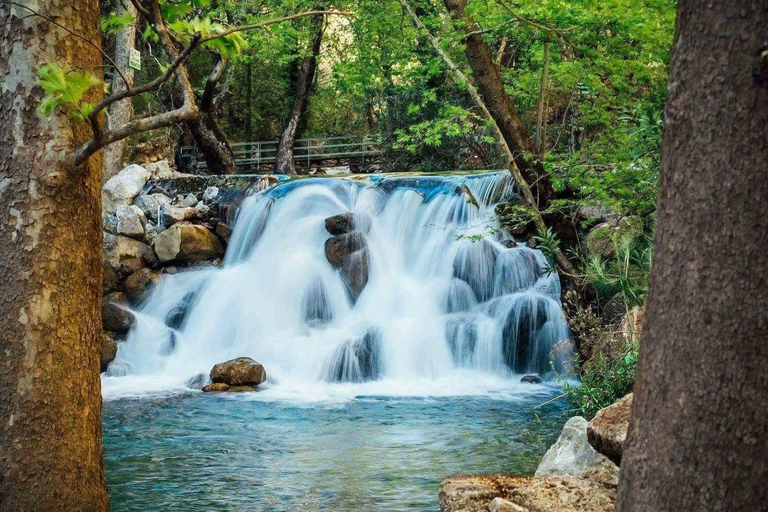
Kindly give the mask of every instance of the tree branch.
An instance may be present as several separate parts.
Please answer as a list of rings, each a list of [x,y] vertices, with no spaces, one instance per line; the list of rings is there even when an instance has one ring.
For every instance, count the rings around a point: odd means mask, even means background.
[[[207,36],[202,39],[201,43],[205,43],[212,40],[230,35],[234,33],[262,28],[270,25],[292,20],[303,17],[312,16],[338,15],[342,16],[355,17],[354,13],[347,11],[334,11],[314,10],[277,18],[254,24],[235,27],[228,29],[218,33]]]

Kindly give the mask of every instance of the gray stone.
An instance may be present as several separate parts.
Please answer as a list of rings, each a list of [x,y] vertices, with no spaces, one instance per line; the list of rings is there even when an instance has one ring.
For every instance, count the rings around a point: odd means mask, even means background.
[[[614,226],[609,223],[603,223],[596,226],[587,234],[586,241],[587,251],[589,256],[598,256],[602,258],[610,258],[616,254],[616,248],[613,239],[613,232]]]
[[[118,206],[130,204],[141,192],[150,176],[149,172],[145,168],[138,165],[129,165],[114,176],[103,186],[102,193],[102,204],[103,212],[110,214],[114,214],[117,210]]]
[[[210,214],[211,208],[203,202],[199,201],[195,207],[196,216],[202,218],[206,217]]]
[[[124,261],[131,258],[141,258],[148,266],[153,267],[157,265],[158,260],[151,247],[137,240],[127,237],[113,235],[105,232],[103,235],[103,260],[104,266],[113,270],[119,274],[123,273],[122,269]]]
[[[520,382],[523,383],[536,384],[540,384],[543,382],[541,378],[537,375],[526,375],[522,377]]]
[[[137,239],[143,239],[145,232],[144,227],[147,221],[143,211],[138,207],[134,205],[119,205],[116,212],[117,224],[117,230],[118,234]]]
[[[151,179],[157,179],[162,180],[176,178],[179,174],[172,169],[169,163],[165,160],[160,160],[144,165],[149,174]]]
[[[203,201],[209,202],[211,201],[218,196],[219,192],[219,188],[215,186],[209,186],[204,192],[202,197]]]
[[[588,422],[583,417],[577,416],[568,420],[565,425],[560,436],[555,444],[547,451],[535,473],[536,476],[567,476],[580,477],[591,476],[597,473],[604,475],[603,480],[618,480],[618,467],[606,457],[596,451],[589,443],[587,437],[587,428]]]
[[[222,256],[224,252],[221,243],[217,237],[205,227],[184,222],[175,224],[155,237],[153,241],[153,247],[157,255],[162,262],[175,261],[194,262],[214,259]]]
[[[590,444],[600,453],[606,456],[617,465],[621,463],[623,448],[627,435],[628,427],[632,412],[633,394],[631,393],[614,404],[599,411],[593,419],[589,422],[587,430],[587,438]]]
[[[162,206],[160,210],[160,220],[164,226],[169,227],[175,224],[175,223],[192,219],[196,213],[194,208],[188,207],[178,207],[168,204]]]
[[[266,374],[263,365],[248,357],[241,357],[215,365],[210,373],[210,377],[213,383],[224,383],[230,386],[256,386],[262,383],[266,380]]]
[[[106,213],[102,215],[103,224],[103,228],[106,232],[117,235],[118,233],[118,220],[116,215],[112,214],[106,214]]]
[[[577,218],[584,220],[593,220],[599,223],[615,223],[619,218],[619,214],[609,206],[603,205],[590,205],[586,206],[581,206],[577,212]]]
[[[372,223],[370,216],[363,214],[355,214],[348,212],[343,214],[333,216],[325,219],[325,229],[331,234],[336,236],[349,233],[353,231],[358,231],[364,233],[368,233]]]
[[[183,203],[184,205],[190,207],[194,207],[199,203],[198,198],[192,193],[190,193],[185,196]]]
[[[140,195],[133,200],[133,205],[141,209],[146,218],[156,222],[161,203],[157,196],[160,194],[155,194],[153,195]]]

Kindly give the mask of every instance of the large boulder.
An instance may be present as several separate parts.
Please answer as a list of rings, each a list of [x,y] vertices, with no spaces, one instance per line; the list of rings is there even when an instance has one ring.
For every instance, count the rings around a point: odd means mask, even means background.
[[[159,275],[150,269],[146,268],[141,268],[127,277],[123,284],[123,289],[126,295],[130,300],[137,301],[142,301],[147,297],[151,288],[159,282]]]
[[[114,332],[122,332],[126,331],[131,327],[135,320],[133,313],[128,308],[128,298],[121,292],[115,292],[105,296],[102,300],[102,321],[104,330]]]
[[[586,241],[586,245],[589,256],[598,256],[602,258],[610,258],[616,254],[616,248],[612,237],[614,226],[612,223],[601,223],[596,226],[587,234]]]
[[[141,192],[150,176],[150,174],[143,166],[135,165],[130,165],[119,172],[106,182],[102,190],[102,205],[104,213],[115,214],[119,205],[129,205]]]
[[[179,174],[173,170],[167,160],[159,160],[154,162],[146,164],[144,166],[149,174],[151,179],[162,180],[172,179],[179,176]]]
[[[626,439],[630,417],[632,412],[633,394],[631,393],[607,408],[601,409],[589,423],[587,429],[587,437],[588,441],[596,451],[606,456],[617,465],[621,463],[623,448]]]
[[[367,242],[363,233],[356,231],[350,232],[329,238],[325,243],[325,251],[326,257],[331,265],[335,268],[339,269],[343,267],[345,261],[349,255],[363,249],[367,249]]]
[[[117,234],[137,239],[143,239],[145,234],[145,227],[147,220],[143,211],[138,207],[134,205],[119,205],[116,212],[117,224]]]
[[[184,222],[175,224],[168,229],[158,234],[153,241],[153,247],[161,262],[177,261],[184,262],[194,262],[214,259],[222,256],[224,252],[221,242],[214,234],[204,227]]]
[[[169,205],[171,201],[168,197],[162,194],[156,193],[154,194],[144,194],[140,195],[133,200],[133,205],[141,209],[146,218],[154,222],[157,222],[159,211],[163,205]]]
[[[219,383],[223,383],[232,386],[256,386],[262,383],[266,380],[266,372],[262,365],[251,358],[247,357],[241,357],[214,366],[210,373],[211,380],[214,384]]]
[[[100,348],[100,372],[106,372],[109,365],[115,358],[117,353],[117,344],[113,336],[105,332],[102,336],[102,340]]]
[[[343,214],[333,216],[325,219],[325,228],[330,234],[335,236],[345,234],[354,231],[359,231],[366,234],[370,229],[372,222],[370,216],[363,214],[355,214],[348,212]]]
[[[352,299],[356,301],[369,279],[370,256],[367,242],[364,235],[358,231],[353,231],[329,238],[325,244],[325,253],[330,264],[335,268],[340,269],[347,285]]]
[[[104,232],[103,237],[103,260],[104,266],[122,274],[123,272],[122,268],[125,261],[131,259],[138,258],[144,261],[145,265],[152,267],[157,265],[158,261],[151,247],[137,240],[127,237],[116,235]]]
[[[601,474],[603,479],[618,482],[618,467],[606,457],[596,451],[589,443],[587,437],[587,428],[588,422],[582,417],[576,416],[567,421],[556,443],[547,451],[535,473],[536,476],[566,476],[583,477],[589,475]]]

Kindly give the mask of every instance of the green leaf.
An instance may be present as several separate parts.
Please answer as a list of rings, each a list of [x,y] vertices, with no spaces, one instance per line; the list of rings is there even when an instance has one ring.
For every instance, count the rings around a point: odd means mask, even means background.
[[[57,108],[64,107],[71,109],[71,116],[77,120],[82,120],[92,112],[94,104],[82,102],[83,97],[91,88],[102,84],[102,80],[91,74],[72,71],[68,72],[58,64],[50,63],[39,67],[38,72],[39,77],[38,84],[45,90],[45,95],[39,106],[40,111],[46,116],[51,115]]]

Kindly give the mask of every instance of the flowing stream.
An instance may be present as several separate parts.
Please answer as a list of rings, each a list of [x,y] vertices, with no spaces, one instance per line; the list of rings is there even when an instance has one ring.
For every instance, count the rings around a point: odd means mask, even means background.
[[[435,510],[438,480],[454,472],[487,471],[531,472],[563,422],[563,405],[548,405],[534,414],[532,408],[558,393],[552,369],[561,370],[567,352],[552,360],[552,348],[570,336],[559,303],[560,285],[541,252],[516,242],[497,228],[493,206],[515,194],[511,181],[505,172],[459,177],[371,177],[364,179],[313,178],[287,182],[250,196],[241,206],[222,268],[195,270],[167,276],[136,312],[137,321],[102,380],[105,399],[105,451],[113,505],[118,510],[355,510]],[[263,363],[269,376],[261,392],[242,395],[202,395],[198,392],[213,364],[244,355]],[[354,215],[357,240],[366,248],[351,255],[352,268],[334,269],[326,254],[326,219],[349,212]],[[520,383],[520,375],[539,373],[546,381],[537,385]]]

